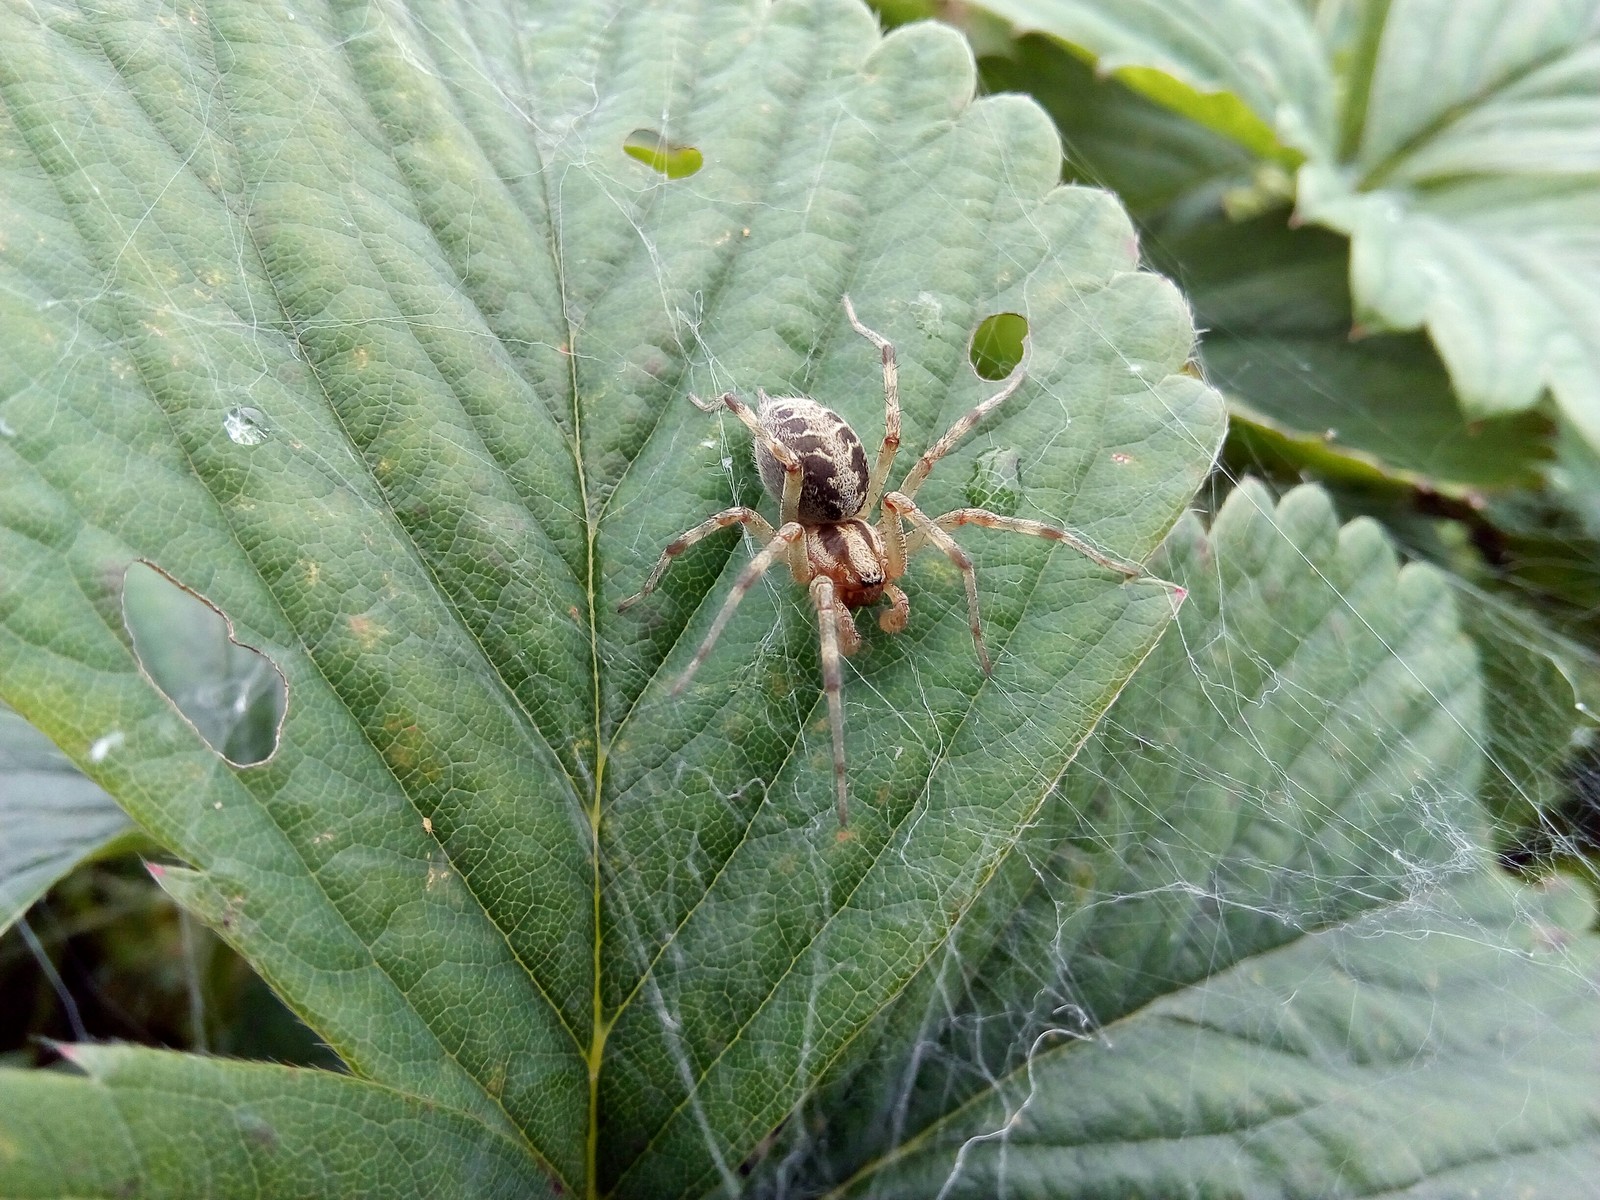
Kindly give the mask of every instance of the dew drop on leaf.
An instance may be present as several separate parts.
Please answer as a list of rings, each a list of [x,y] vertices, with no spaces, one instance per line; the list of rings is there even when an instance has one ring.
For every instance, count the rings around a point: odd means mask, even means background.
[[[89,749],[88,756],[91,763],[98,764],[102,762],[115,750],[125,743],[126,735],[120,730],[113,730],[93,741]]]
[[[224,429],[229,439],[239,445],[254,446],[263,443],[270,435],[271,431],[264,413],[254,407],[239,406],[229,409],[224,418]]]

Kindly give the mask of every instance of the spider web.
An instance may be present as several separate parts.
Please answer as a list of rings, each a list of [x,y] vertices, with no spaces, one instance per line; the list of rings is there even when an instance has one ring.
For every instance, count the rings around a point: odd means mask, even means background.
[[[1303,1191],[1441,1178],[1544,1132],[1513,1121],[1496,1086],[1526,1067],[1534,1099],[1566,1104],[1548,1046],[1594,969],[1574,905],[1488,886],[1494,835],[1478,797],[1486,777],[1538,807],[1487,730],[1479,666],[1442,575],[1397,560],[1374,525],[1345,527],[1323,496],[1224,480],[1213,512],[1177,518],[1215,449],[1215,401],[1181,371],[1190,350],[1181,305],[1134,266],[1129,227],[1097,197],[1045,204],[1054,151],[1025,104],[960,104],[963,53],[952,35],[914,30],[863,69],[864,18],[845,6],[631,10],[621,6],[511,20],[429,9],[317,20],[372,87],[370,123],[422,216],[389,229],[435,288],[389,274],[395,311],[286,321],[267,308],[224,320],[162,283],[170,335],[219,352],[194,360],[212,409],[166,416],[186,449],[203,421],[241,451],[216,470],[237,502],[271,492],[270,472],[293,470],[302,495],[362,499],[404,557],[387,587],[437,590],[463,638],[440,632],[438,682],[491,674],[498,708],[453,764],[492,754],[502,717],[533,747],[440,794],[394,767],[425,874],[400,885],[492,912],[556,1015],[602,1036],[598,1186],[625,1194],[1028,1194],[1163,1193],[1268,1180],[1297,1137],[1326,1139]],[[638,620],[611,614],[671,536],[732,503],[772,513],[737,421],[695,413],[682,393],[805,393],[841,411],[873,451],[883,422],[876,356],[842,322],[840,284],[899,349],[907,438],[895,479],[950,422],[996,388],[970,370],[967,345],[983,316],[1013,309],[1028,317],[1030,389],[938,465],[921,497],[932,514],[968,503],[995,451],[1015,453],[1018,514],[1073,529],[1190,591],[1175,619],[1164,586],[1120,583],[1064,548],[968,529],[996,674],[977,677],[958,573],[930,552],[908,574],[912,624],[892,639],[866,619],[843,685],[854,834],[835,828],[813,614],[781,569],[755,588],[685,697],[666,694],[752,550],[728,531],[684,554]],[[1505,1137],[1413,1155],[1367,1135],[1416,1095],[1441,1097],[1459,1045],[1413,1027],[1467,1020],[1513,1032],[1472,1059]],[[290,708],[338,656],[301,628],[285,638],[250,588],[179,546],[152,558],[221,605],[290,678]],[[514,842],[514,820],[476,846],[471,783],[494,800],[553,810],[593,875],[596,924],[538,941],[575,911],[551,899],[566,877]],[[360,1074],[383,1078],[354,1033],[370,1015],[284,966],[299,951],[224,922],[197,888],[185,901],[214,919]],[[449,347],[430,361],[457,406],[411,441],[390,430],[439,416],[404,399],[340,401],[377,358],[389,384],[422,366],[381,357],[395,331]],[[87,365],[58,346],[0,408],[7,439],[40,434]],[[447,93],[482,159],[461,170],[394,79]],[[467,1044],[519,1024],[527,1007],[463,1019],[416,981],[400,991]],[[1474,968],[1461,976],[1416,950],[1451,986],[1434,993],[1385,958],[1396,944],[1463,947]],[[704,153],[707,167],[675,177],[623,152],[635,126]],[[332,807],[269,822],[296,846],[360,849]],[[114,274],[69,298],[92,348],[97,305],[144,302],[147,285]],[[139,734],[94,712],[50,731],[80,756],[112,733]],[[264,255],[258,220],[224,227],[240,278]],[[760,154],[737,113],[792,103]],[[184,42],[153,60],[204,82],[212,59]],[[297,99],[310,125],[343,102],[332,82]],[[407,194],[341,196],[356,226]],[[1316,1121],[1338,1094],[1366,1120],[1332,1134]],[[178,819],[149,801],[139,817],[183,852]],[[204,117],[235,134],[248,105],[234,96]],[[1589,1152],[1580,1145],[1545,1164],[1578,1177]],[[483,967],[490,1007],[520,993]],[[212,845],[188,859],[233,884]],[[536,1113],[538,1152],[570,1176]],[[786,957],[777,976],[751,970],[777,943]],[[133,227],[115,258],[147,252]],[[745,165],[730,191],[718,157]],[[877,70],[894,88],[847,83]],[[754,28],[754,51],[723,49]]]

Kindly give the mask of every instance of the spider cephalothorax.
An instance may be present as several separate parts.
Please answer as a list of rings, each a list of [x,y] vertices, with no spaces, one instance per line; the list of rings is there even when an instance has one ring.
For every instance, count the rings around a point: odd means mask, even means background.
[[[963,573],[971,630],[980,664],[987,675],[992,669],[981,631],[974,566],[947,530],[968,523],[1064,542],[1104,567],[1130,577],[1142,574],[1140,567],[1104,555],[1075,534],[1044,523],[964,507],[930,519],[913,500],[933,466],[985,416],[1017,391],[1024,377],[1020,366],[1001,390],[960,418],[918,459],[897,491],[883,492],[901,440],[896,353],[889,340],[861,324],[847,296],[843,301],[849,324],[881,351],[886,427],[876,462],[869,471],[864,444],[840,415],[807,397],[771,397],[758,388],[758,410],[754,412],[730,391],[711,404],[689,397],[704,412],[724,405],[752,432],[756,462],[765,490],[781,506],[779,529],[747,506],[728,508],[684,533],[666,547],[639,592],[620,602],[619,611],[629,608],[653,591],[675,557],[711,533],[738,524],[750,527],[765,545],[741,574],[696,653],[672,691],[681,691],[711,650],[742,598],[768,569],[783,559],[797,583],[808,589],[819,619],[823,678],[832,731],[834,772],[840,824],[847,823],[847,792],[843,738],[840,655],[852,655],[861,645],[852,610],[887,601],[877,620],[886,633],[900,633],[909,618],[909,600],[895,582],[904,575],[908,558],[930,542]]]

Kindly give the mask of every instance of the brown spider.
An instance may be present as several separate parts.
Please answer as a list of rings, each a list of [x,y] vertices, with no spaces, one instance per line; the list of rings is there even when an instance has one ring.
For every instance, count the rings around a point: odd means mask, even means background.
[[[960,508],[930,519],[912,499],[934,466],[983,418],[1016,392],[1025,378],[1020,366],[1002,389],[957,420],[916,462],[897,491],[882,491],[901,442],[896,352],[887,338],[861,324],[847,295],[842,301],[851,327],[881,350],[886,431],[870,474],[862,442],[840,415],[806,397],[771,397],[758,387],[759,414],[728,392],[710,405],[688,397],[704,413],[724,405],[752,432],[756,462],[765,492],[780,504],[781,526],[775,530],[756,510],[741,506],[726,509],[679,536],[665,548],[640,591],[618,604],[620,613],[652,593],[675,557],[712,533],[736,524],[750,526],[765,545],[741,574],[690,663],[670,691],[679,694],[708,655],[745,595],[768,569],[784,558],[796,582],[808,590],[819,619],[823,681],[831,724],[834,772],[841,828],[847,824],[847,794],[843,734],[840,654],[853,655],[861,646],[852,611],[887,600],[877,622],[886,633],[898,634],[909,618],[909,599],[897,585],[910,557],[930,541],[962,572],[976,653],[985,675],[993,672],[982,634],[973,562],[947,531],[969,523],[1063,542],[1104,567],[1131,578],[1143,574],[1140,567],[1108,557],[1071,532],[1041,522],[1005,516],[976,508]],[[870,514],[881,498],[881,510],[875,527]]]

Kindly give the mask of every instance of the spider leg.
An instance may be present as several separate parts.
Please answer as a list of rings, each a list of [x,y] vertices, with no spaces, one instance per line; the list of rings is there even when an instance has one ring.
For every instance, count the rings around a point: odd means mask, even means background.
[[[780,521],[785,524],[796,521],[803,480],[803,468],[797,455],[763,427],[757,415],[732,392],[726,392],[715,401],[707,404],[691,393],[688,399],[703,412],[714,412],[720,406],[725,406],[749,429],[752,435],[772,456],[785,472],[784,485],[781,501]],[[758,388],[757,393],[759,401],[764,404],[767,399],[766,392]]]
[[[881,497],[901,441],[901,425],[896,352],[894,346],[886,338],[862,324],[858,318],[850,298],[847,294],[842,299],[848,320],[856,332],[874,344],[881,353],[885,402],[885,431],[876,463],[869,477],[869,486],[861,511],[868,514]]]
[[[840,628],[840,614],[837,608],[833,581],[825,575],[820,575],[811,580],[810,591],[817,613],[821,644],[821,660],[824,689],[828,707],[832,741],[833,765],[840,828],[847,827],[847,789],[843,734],[842,689],[839,636]]]
[[[969,624],[982,670],[987,675],[992,673],[992,664],[983,639],[979,610],[975,571],[971,559],[953,538],[910,499],[900,492],[890,492],[882,499],[885,509],[893,512],[897,522],[902,517],[908,519],[917,530],[917,535],[931,541],[962,572],[969,610]]]
[[[780,528],[769,543],[747,566],[742,572],[689,665],[670,689],[672,696],[681,693],[710,652],[744,596],[767,570],[787,554],[790,548],[804,538],[804,527],[792,521]]]
[[[1112,557],[1096,549],[1077,533],[1041,522],[999,515],[982,509],[966,508],[951,511],[937,518],[933,524],[944,530],[968,524],[1020,533],[1063,543],[1107,569],[1131,578],[1146,574],[1139,565]]]
[[[733,507],[716,514],[699,525],[683,533],[666,547],[639,591],[623,600],[617,606],[617,612],[626,611],[650,594],[656,587],[676,556],[711,534],[735,524],[749,525],[764,542],[770,543],[775,538],[775,532],[769,523],[755,511],[747,507]]]
[[[958,419],[918,460],[906,477],[899,490],[907,498],[913,498],[937,461],[952,449],[986,416],[1016,392],[1025,380],[1025,373],[1019,367],[1003,388]]]

